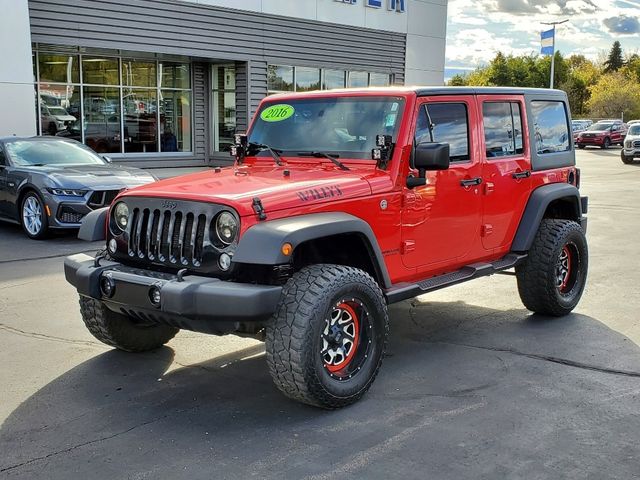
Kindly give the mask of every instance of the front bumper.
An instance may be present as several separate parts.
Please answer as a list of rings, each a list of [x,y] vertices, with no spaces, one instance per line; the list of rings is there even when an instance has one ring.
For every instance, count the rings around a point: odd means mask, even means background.
[[[605,137],[579,137],[575,143],[579,145],[589,145],[602,146],[604,143]]]
[[[235,330],[234,325],[267,321],[275,311],[282,291],[282,286],[261,285],[238,283],[202,276],[186,275],[181,279],[176,275],[134,268],[103,259],[97,267],[94,258],[83,253],[67,257],[64,262],[65,277],[77,290],[80,295],[91,297],[101,301],[110,309],[142,320],[168,324],[180,328],[206,333],[225,333]],[[104,295],[100,287],[101,277],[108,277],[114,290],[111,296]],[[160,289],[160,306],[152,304],[150,292],[154,288]]]
[[[633,157],[635,158],[640,157],[640,148],[636,147],[628,148],[625,147],[623,150],[623,155],[627,157]]]

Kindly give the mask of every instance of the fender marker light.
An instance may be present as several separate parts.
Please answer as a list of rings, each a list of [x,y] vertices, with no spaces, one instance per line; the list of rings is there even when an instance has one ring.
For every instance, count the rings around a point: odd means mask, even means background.
[[[289,243],[284,243],[281,248],[281,251],[284,256],[289,256],[292,254],[293,250],[293,246]]]

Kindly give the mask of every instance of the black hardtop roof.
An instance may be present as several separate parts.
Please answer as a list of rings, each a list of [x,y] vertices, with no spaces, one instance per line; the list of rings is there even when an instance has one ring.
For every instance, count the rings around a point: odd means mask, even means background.
[[[518,87],[463,87],[453,86],[449,87],[441,86],[435,86],[431,87],[412,87],[418,96],[447,95],[525,95],[534,96],[563,97],[566,95],[564,91],[555,89],[530,88]]]

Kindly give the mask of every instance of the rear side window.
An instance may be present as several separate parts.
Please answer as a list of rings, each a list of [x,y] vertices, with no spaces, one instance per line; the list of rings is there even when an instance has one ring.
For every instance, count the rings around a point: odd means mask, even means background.
[[[487,158],[493,158],[523,154],[522,124],[521,107],[518,102],[485,102],[483,105],[483,118],[485,139],[486,153]]]
[[[566,108],[563,102],[557,101],[531,101],[531,111],[534,123],[535,135],[535,143],[537,154],[543,154],[570,151],[569,130]]]
[[[415,138],[416,144],[424,142],[448,143],[450,147],[450,158],[451,162],[460,161],[466,161],[470,159],[469,152],[468,121],[467,106],[463,103],[431,103],[421,107],[418,115]]]

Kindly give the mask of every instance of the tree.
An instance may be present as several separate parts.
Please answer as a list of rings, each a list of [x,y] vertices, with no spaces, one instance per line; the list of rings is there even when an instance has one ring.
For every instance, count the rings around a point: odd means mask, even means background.
[[[605,66],[604,73],[609,73],[617,71],[624,66],[624,61],[620,42],[616,40],[613,44],[607,59],[605,62]]]
[[[614,118],[618,118],[622,115],[626,118],[635,118],[640,117],[640,84],[627,76],[620,72],[613,72],[602,76],[598,82],[590,88],[590,98],[587,104],[592,116]]]

